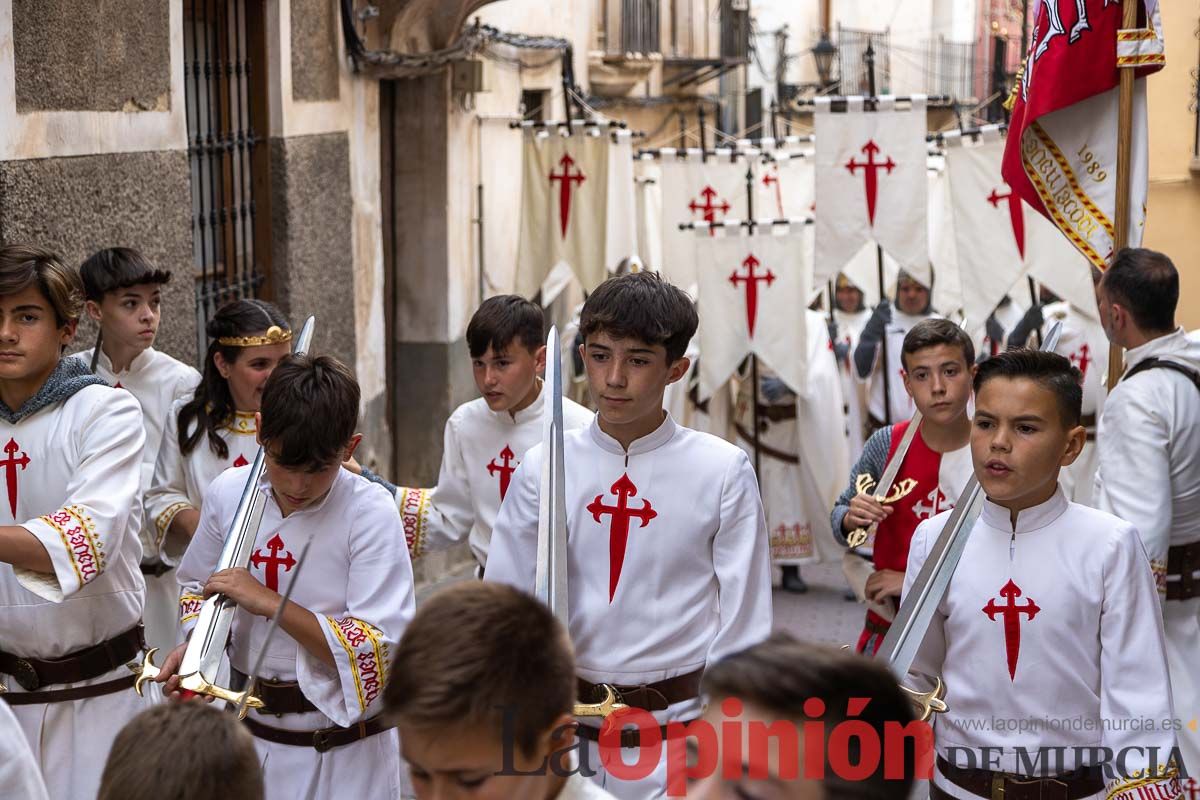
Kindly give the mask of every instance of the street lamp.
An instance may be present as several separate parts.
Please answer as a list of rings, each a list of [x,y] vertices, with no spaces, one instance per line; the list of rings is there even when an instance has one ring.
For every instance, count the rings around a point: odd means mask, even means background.
[[[836,47],[830,40],[827,32],[823,31],[819,42],[813,47],[812,51],[820,83],[824,89],[831,85],[833,64],[838,52]]]

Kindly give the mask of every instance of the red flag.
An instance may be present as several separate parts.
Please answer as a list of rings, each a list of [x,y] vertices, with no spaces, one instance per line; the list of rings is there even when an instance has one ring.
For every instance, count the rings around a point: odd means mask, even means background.
[[[1139,79],[1161,68],[1165,60],[1157,0],[1138,0],[1139,29],[1123,30],[1121,0],[1042,0],[1036,5],[1027,59],[1014,94],[1015,99],[1001,173],[1014,192],[1050,220],[1097,267],[1104,269],[1112,256],[1115,232],[1117,132],[1119,69],[1126,65],[1136,66]],[[1135,82],[1132,142],[1129,246],[1141,242],[1148,177],[1145,87],[1141,80]]]

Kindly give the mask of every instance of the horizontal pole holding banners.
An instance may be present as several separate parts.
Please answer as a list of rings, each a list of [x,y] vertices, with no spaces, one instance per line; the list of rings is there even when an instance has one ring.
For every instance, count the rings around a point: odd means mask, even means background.
[[[716,222],[698,221],[679,223],[678,228],[682,231],[688,230],[703,231],[714,229],[731,228],[747,228],[777,226],[798,226],[815,224],[814,218],[810,216],[801,218],[778,218],[758,220],[744,220],[728,219]]]
[[[846,112],[849,100],[861,100],[867,110],[871,110],[880,100],[889,99],[897,103],[908,103],[913,101],[914,97],[910,95],[880,96],[861,95],[857,96],[831,96],[816,98],[804,98],[793,101],[793,107],[808,109],[815,107],[817,99],[829,101],[831,112]],[[949,107],[953,105],[953,97],[949,95],[926,95],[925,100],[928,107]]]
[[[664,148],[641,148],[634,155],[635,159],[643,160],[666,159],[675,158],[681,160],[710,157],[717,158],[728,158],[731,162],[740,157],[751,157],[761,155],[757,149],[719,148],[711,149],[662,147]]]
[[[510,128],[535,129],[535,130],[566,127],[575,128],[597,128],[601,127],[625,129],[629,126],[623,121],[574,120],[566,121],[542,120],[521,120],[510,122]]]
[[[960,129],[939,132],[927,135],[926,141],[931,142],[943,143],[948,140],[966,138],[977,139],[984,135],[991,133],[1006,133],[1008,129],[1008,123],[992,124],[972,128]]]

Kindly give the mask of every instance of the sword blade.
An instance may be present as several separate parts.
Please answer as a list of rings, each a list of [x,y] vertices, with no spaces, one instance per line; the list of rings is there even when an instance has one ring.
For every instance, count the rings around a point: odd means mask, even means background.
[[[913,415],[892,458],[887,464],[873,494],[878,497],[885,497],[891,489],[901,467],[906,454],[924,417],[919,409],[914,411]]]
[[[977,478],[973,474],[960,494],[957,503],[911,587],[904,597],[896,617],[880,645],[876,656],[888,664],[896,677],[904,681],[921,645],[938,606],[943,598],[963,553],[971,532],[982,511],[984,496]],[[1049,351],[1056,347],[1063,325],[1057,321],[1043,341],[1042,350]]]
[[[541,468],[537,560],[535,587],[536,596],[545,603],[565,627],[569,621],[567,570],[567,531],[564,476],[562,381],[558,328],[552,326],[546,344],[546,376],[542,390],[546,393],[543,416],[543,458]]]
[[[214,683],[227,644],[236,607],[231,600],[220,594],[207,598],[203,603],[179,669],[179,675],[184,676],[199,672],[204,680]],[[219,560],[214,572],[231,568],[248,566],[266,505],[266,494],[259,485],[265,468],[263,448],[259,447],[251,466],[242,496],[228,530]],[[315,317],[309,316],[294,340],[293,354],[308,353],[315,329]]]

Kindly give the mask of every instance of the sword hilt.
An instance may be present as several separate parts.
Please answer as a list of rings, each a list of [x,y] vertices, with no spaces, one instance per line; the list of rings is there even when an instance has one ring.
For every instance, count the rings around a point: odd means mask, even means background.
[[[903,685],[899,686],[907,695],[918,713],[918,721],[928,721],[934,713],[945,713],[949,709],[944,700],[945,692],[945,685],[939,676],[933,689],[927,692],[921,692]]]
[[[576,703],[573,708],[573,716],[589,716],[606,718],[615,712],[625,710],[628,706],[620,702],[619,693],[610,685],[602,683],[601,687],[605,690],[605,696],[602,702],[591,704]]]
[[[253,686],[238,692],[218,686],[209,682],[197,672],[181,677],[180,694],[185,699],[200,695],[206,696],[232,703],[239,707],[239,719],[244,718],[249,707],[260,709],[264,706],[263,701],[252,693]],[[143,687],[146,682],[155,678],[160,674],[160,670],[153,662],[153,657],[158,648],[151,648],[145,655],[141,663],[131,663],[126,666],[137,675],[134,687],[139,696],[143,694]]]

